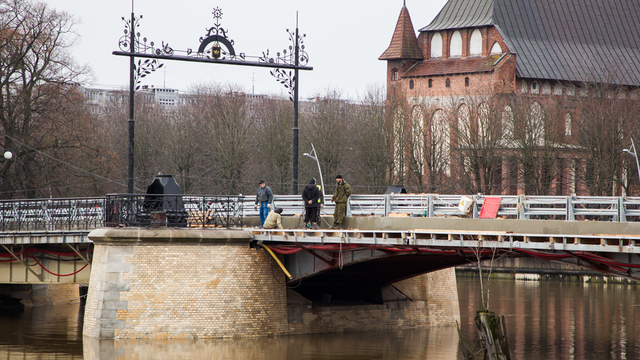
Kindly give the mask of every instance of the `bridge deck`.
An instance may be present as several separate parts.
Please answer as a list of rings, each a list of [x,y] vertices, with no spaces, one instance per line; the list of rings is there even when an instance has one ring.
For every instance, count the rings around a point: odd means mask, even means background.
[[[577,235],[520,233],[502,231],[444,230],[415,229],[415,230],[314,230],[288,229],[282,230],[252,229],[254,240],[265,242],[280,243],[372,245],[418,247],[455,248],[484,248],[576,251],[624,253],[640,254],[640,235],[610,234]]]

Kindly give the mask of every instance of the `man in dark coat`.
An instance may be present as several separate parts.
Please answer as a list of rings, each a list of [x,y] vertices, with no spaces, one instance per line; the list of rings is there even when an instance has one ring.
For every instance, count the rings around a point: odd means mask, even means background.
[[[308,185],[306,185],[303,191],[302,196],[304,202],[305,208],[305,216],[304,220],[305,224],[305,228],[312,228],[317,229],[318,227],[315,222],[315,221],[318,216],[320,205],[319,201],[321,194],[316,185],[316,180],[313,178],[311,178]]]

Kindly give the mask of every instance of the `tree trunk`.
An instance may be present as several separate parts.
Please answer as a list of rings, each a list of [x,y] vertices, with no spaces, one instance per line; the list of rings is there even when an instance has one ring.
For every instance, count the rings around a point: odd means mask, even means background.
[[[486,358],[490,360],[511,360],[511,357],[506,335],[506,329],[504,326],[504,317],[499,316],[493,312],[489,311],[478,311],[475,318],[476,327],[480,337],[487,351]]]

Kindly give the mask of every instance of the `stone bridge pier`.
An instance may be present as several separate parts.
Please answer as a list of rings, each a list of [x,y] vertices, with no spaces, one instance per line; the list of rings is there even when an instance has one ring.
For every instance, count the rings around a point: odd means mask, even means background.
[[[412,278],[395,284],[410,300],[386,301],[382,304],[343,304],[311,302],[287,287],[284,275],[267,252],[258,248],[251,248],[252,233],[242,230],[204,229],[177,229],[108,228],[93,230],[88,237],[96,244],[85,312],[83,334],[88,337],[107,339],[186,339],[244,337],[344,331],[377,330],[452,325],[460,319],[454,270],[448,269]]]

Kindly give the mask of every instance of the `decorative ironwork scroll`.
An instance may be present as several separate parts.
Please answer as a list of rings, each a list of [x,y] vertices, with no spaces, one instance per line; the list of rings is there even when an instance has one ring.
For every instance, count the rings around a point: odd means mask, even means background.
[[[121,18],[125,23],[124,35],[119,39],[119,46],[121,50],[131,53],[135,53],[138,51],[145,53],[150,50],[158,54],[172,54],[173,50],[168,45],[163,42],[161,48],[157,49],[154,48],[154,42],[150,41],[148,45],[146,37],[141,38],[140,32],[134,32],[138,28],[143,17],[141,14],[139,17],[133,17],[133,23],[131,19]],[[148,59],[144,60],[138,60],[137,64],[134,63],[134,78],[136,86],[134,90],[139,90],[142,79],[151,73],[163,67],[164,64],[160,63],[157,59]],[[131,36],[133,32],[133,37]]]
[[[135,31],[139,26],[139,21],[143,16],[135,17],[133,22],[124,18],[125,24],[124,34],[119,41],[120,50],[112,53],[116,55],[131,56],[154,59],[222,63],[239,65],[260,66],[282,69],[287,68],[295,69],[295,32],[288,29],[289,39],[292,43],[289,48],[277,53],[275,57],[269,56],[269,50],[263,51],[262,56],[250,56],[242,52],[237,52],[235,48],[235,41],[228,36],[229,30],[223,27],[221,21],[223,14],[222,9],[215,7],[212,12],[214,20],[213,26],[206,28],[206,33],[199,38],[199,45],[196,52],[191,47],[184,50],[174,49],[163,41],[161,46],[157,48],[153,41],[148,41],[146,37],[141,37],[139,32],[135,32],[133,44],[130,39],[131,31]],[[142,77],[160,68],[163,65],[153,61],[139,63],[139,76]],[[304,45],[299,46],[299,56],[297,68],[303,70],[313,70],[307,66],[308,58]],[[298,38],[300,45],[305,35]],[[293,84],[287,80],[289,87]]]
[[[296,67],[300,65],[307,65],[309,58],[303,43],[306,36],[306,34],[298,35],[296,40],[296,32],[295,32],[288,29],[286,30],[289,35],[289,40],[291,43],[287,49],[277,53],[275,57],[269,57],[269,50],[264,51],[260,61],[272,64],[283,64],[292,65]],[[288,89],[289,95],[289,99],[293,101],[296,80],[295,76],[291,70],[288,71],[281,68],[277,68],[269,73],[286,88]],[[296,46],[297,48],[297,60],[296,57]]]

